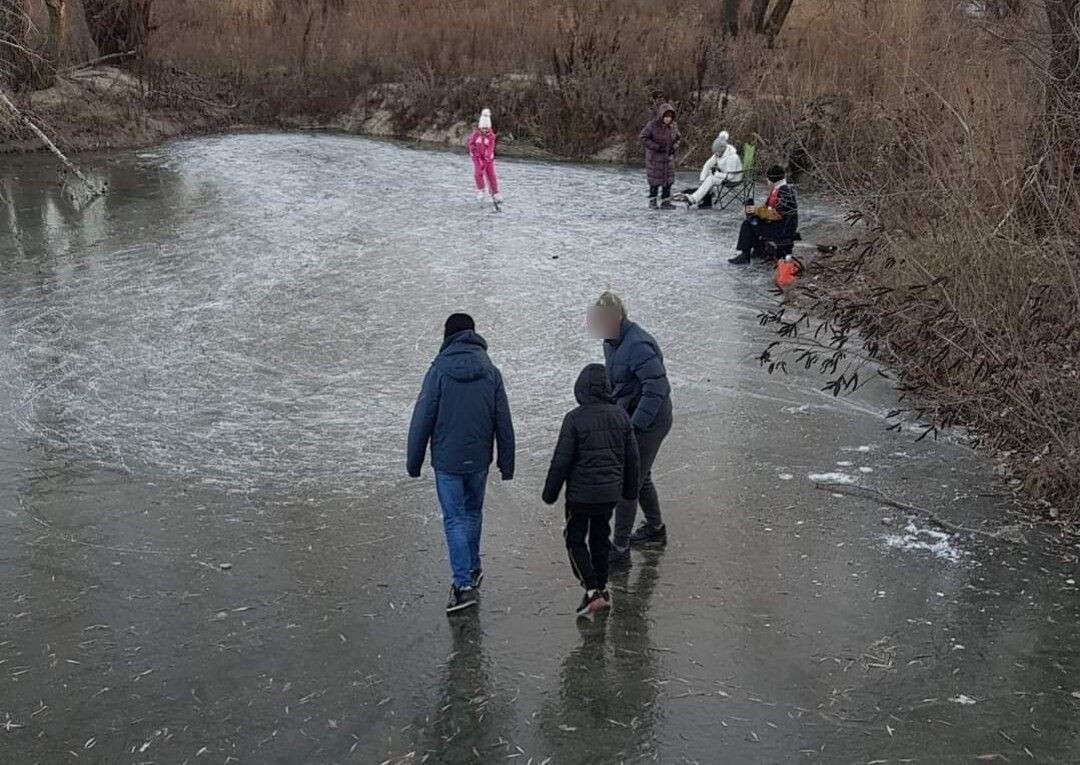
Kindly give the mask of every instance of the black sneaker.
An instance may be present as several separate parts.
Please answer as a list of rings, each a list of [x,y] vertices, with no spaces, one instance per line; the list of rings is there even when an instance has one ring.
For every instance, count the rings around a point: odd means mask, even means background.
[[[471,572],[472,582],[472,588],[478,590],[479,590],[483,581],[484,577],[483,569],[476,569]]]
[[[738,265],[747,264],[751,262],[751,258],[747,253],[737,252],[736,256],[727,260],[729,264],[734,264]]]
[[[476,606],[478,602],[476,590],[473,588],[459,588],[451,586],[449,598],[446,607],[446,611],[448,614]]]
[[[646,523],[642,523],[639,527],[630,537],[630,544],[636,546],[652,546],[665,545],[667,542],[666,525],[655,527]]]
[[[609,573],[623,573],[629,570],[632,564],[629,547],[619,551],[616,547],[611,546],[609,554]]]
[[[609,600],[605,599],[601,591],[594,591],[592,594],[586,593],[576,612],[579,617],[591,617],[600,611],[610,606]]]

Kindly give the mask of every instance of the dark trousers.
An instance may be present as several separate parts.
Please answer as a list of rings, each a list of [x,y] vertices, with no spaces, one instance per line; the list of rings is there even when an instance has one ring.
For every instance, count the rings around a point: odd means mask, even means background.
[[[638,500],[620,501],[616,506],[614,530],[612,545],[621,551],[629,546],[629,541],[639,502],[646,522],[655,527],[662,526],[663,522],[658,494],[651,475],[652,467],[663,441],[670,431],[673,423],[672,411],[668,402],[661,410],[652,429],[647,432],[636,432],[640,462],[640,472],[642,483]]]
[[[669,199],[671,196],[671,190],[672,184],[669,184],[662,186],[649,185],[649,198],[653,199],[657,197],[659,190],[661,199]]]
[[[770,239],[774,240],[783,238],[784,230],[777,222],[765,221],[753,216],[748,216],[741,225],[736,250],[749,256],[753,254],[756,247],[761,239]]]
[[[610,523],[614,509],[614,504],[598,505],[576,505],[568,502],[566,510],[566,524],[564,535],[572,569],[575,575],[586,590],[606,589],[608,581],[610,543]]]

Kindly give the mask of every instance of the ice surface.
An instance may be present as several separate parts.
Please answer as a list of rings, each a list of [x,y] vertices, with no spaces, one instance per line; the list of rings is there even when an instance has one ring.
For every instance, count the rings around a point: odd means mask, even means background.
[[[773,336],[756,319],[774,300],[767,271],[724,264],[738,213],[647,213],[640,170],[501,161],[507,204],[501,216],[473,203],[468,158],[337,135],[214,136],[171,144],[143,158],[125,151],[100,157],[114,192],[76,217],[43,186],[6,188],[0,212],[0,598],[6,603],[0,661],[4,694],[0,762],[132,761],[179,762],[791,762],[810,752],[862,762],[929,752],[952,762],[999,750],[1015,761],[1029,725],[1061,735],[1027,738],[1040,761],[1075,762],[1076,716],[1067,704],[1032,704],[1031,694],[1075,671],[1076,592],[1062,585],[1073,569],[972,542],[963,552],[979,565],[938,565],[924,552],[885,555],[874,502],[832,502],[809,481],[782,480],[830,465],[846,445],[875,444],[875,488],[917,506],[942,507],[960,522],[980,522],[996,513],[983,460],[958,445],[885,432],[882,414],[897,406],[893,392],[876,379],[849,397],[832,398],[812,373],[768,376],[754,359]],[[545,508],[538,493],[577,370],[601,351],[582,331],[584,305],[608,285],[620,290],[666,351],[677,417],[654,472],[672,542],[666,549],[633,552],[632,572],[613,579],[615,606],[607,621],[581,626],[572,615],[581,593],[565,557],[561,508]],[[448,620],[442,611],[448,570],[433,482],[403,478],[404,426],[447,312],[471,310],[506,376],[520,439],[516,480],[490,482],[484,514],[484,601],[468,619]],[[971,707],[946,703],[961,689],[979,702],[980,725],[970,725]],[[24,179],[37,159],[12,159]],[[821,214],[806,194],[800,219]],[[940,546],[942,538],[918,533],[913,541]],[[921,699],[943,700],[924,714]]]
[[[454,309],[473,313],[505,378],[523,449],[545,450],[563,412],[573,403],[572,384],[581,365],[601,359],[600,344],[587,337],[582,324],[587,303],[608,286],[625,293],[632,313],[662,339],[676,385],[685,389],[749,357],[757,347],[725,314],[701,308],[719,303],[752,315],[767,289],[733,269],[721,273],[721,243],[737,217],[626,209],[644,199],[637,172],[535,163],[500,163],[506,201],[502,215],[474,202],[469,171],[461,156],[338,137],[242,136],[139,154],[140,165],[114,181],[116,193],[81,220],[44,226],[26,244],[56,253],[48,269],[5,282],[0,323],[7,341],[0,349],[0,386],[10,390],[11,416],[23,433],[110,467],[175,474],[239,492],[264,487],[345,493],[402,476],[407,420],[424,371],[439,346],[442,320]]]

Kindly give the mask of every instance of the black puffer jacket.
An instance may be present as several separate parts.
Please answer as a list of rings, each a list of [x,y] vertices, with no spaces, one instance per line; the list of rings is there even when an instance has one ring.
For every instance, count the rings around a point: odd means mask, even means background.
[[[601,504],[636,498],[640,487],[638,446],[628,414],[614,401],[605,367],[599,364],[590,364],[583,369],[575,385],[575,396],[580,405],[565,417],[543,491],[543,500],[548,504],[556,503],[564,481],[567,485],[566,499],[569,504]]]

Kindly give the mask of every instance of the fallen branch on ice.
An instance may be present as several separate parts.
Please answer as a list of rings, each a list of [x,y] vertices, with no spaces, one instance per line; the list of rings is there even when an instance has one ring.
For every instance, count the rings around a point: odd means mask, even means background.
[[[18,120],[41,140],[45,147],[55,155],[67,172],[74,176],[78,183],[70,184],[66,178],[64,182],[65,190],[74,205],[80,208],[105,192],[105,183],[88,178],[70,159],[66,157],[41,128],[18,108],[4,92],[0,89],[0,100]]]
[[[998,541],[1021,544],[1027,541],[1023,537],[1018,538],[1006,535],[1010,529],[1003,529],[996,532],[990,532],[953,523],[942,518],[930,510],[893,499],[875,490],[848,484],[834,483],[815,483],[815,488],[823,490],[871,500],[912,514],[921,516],[940,527],[953,532],[971,534]]]

